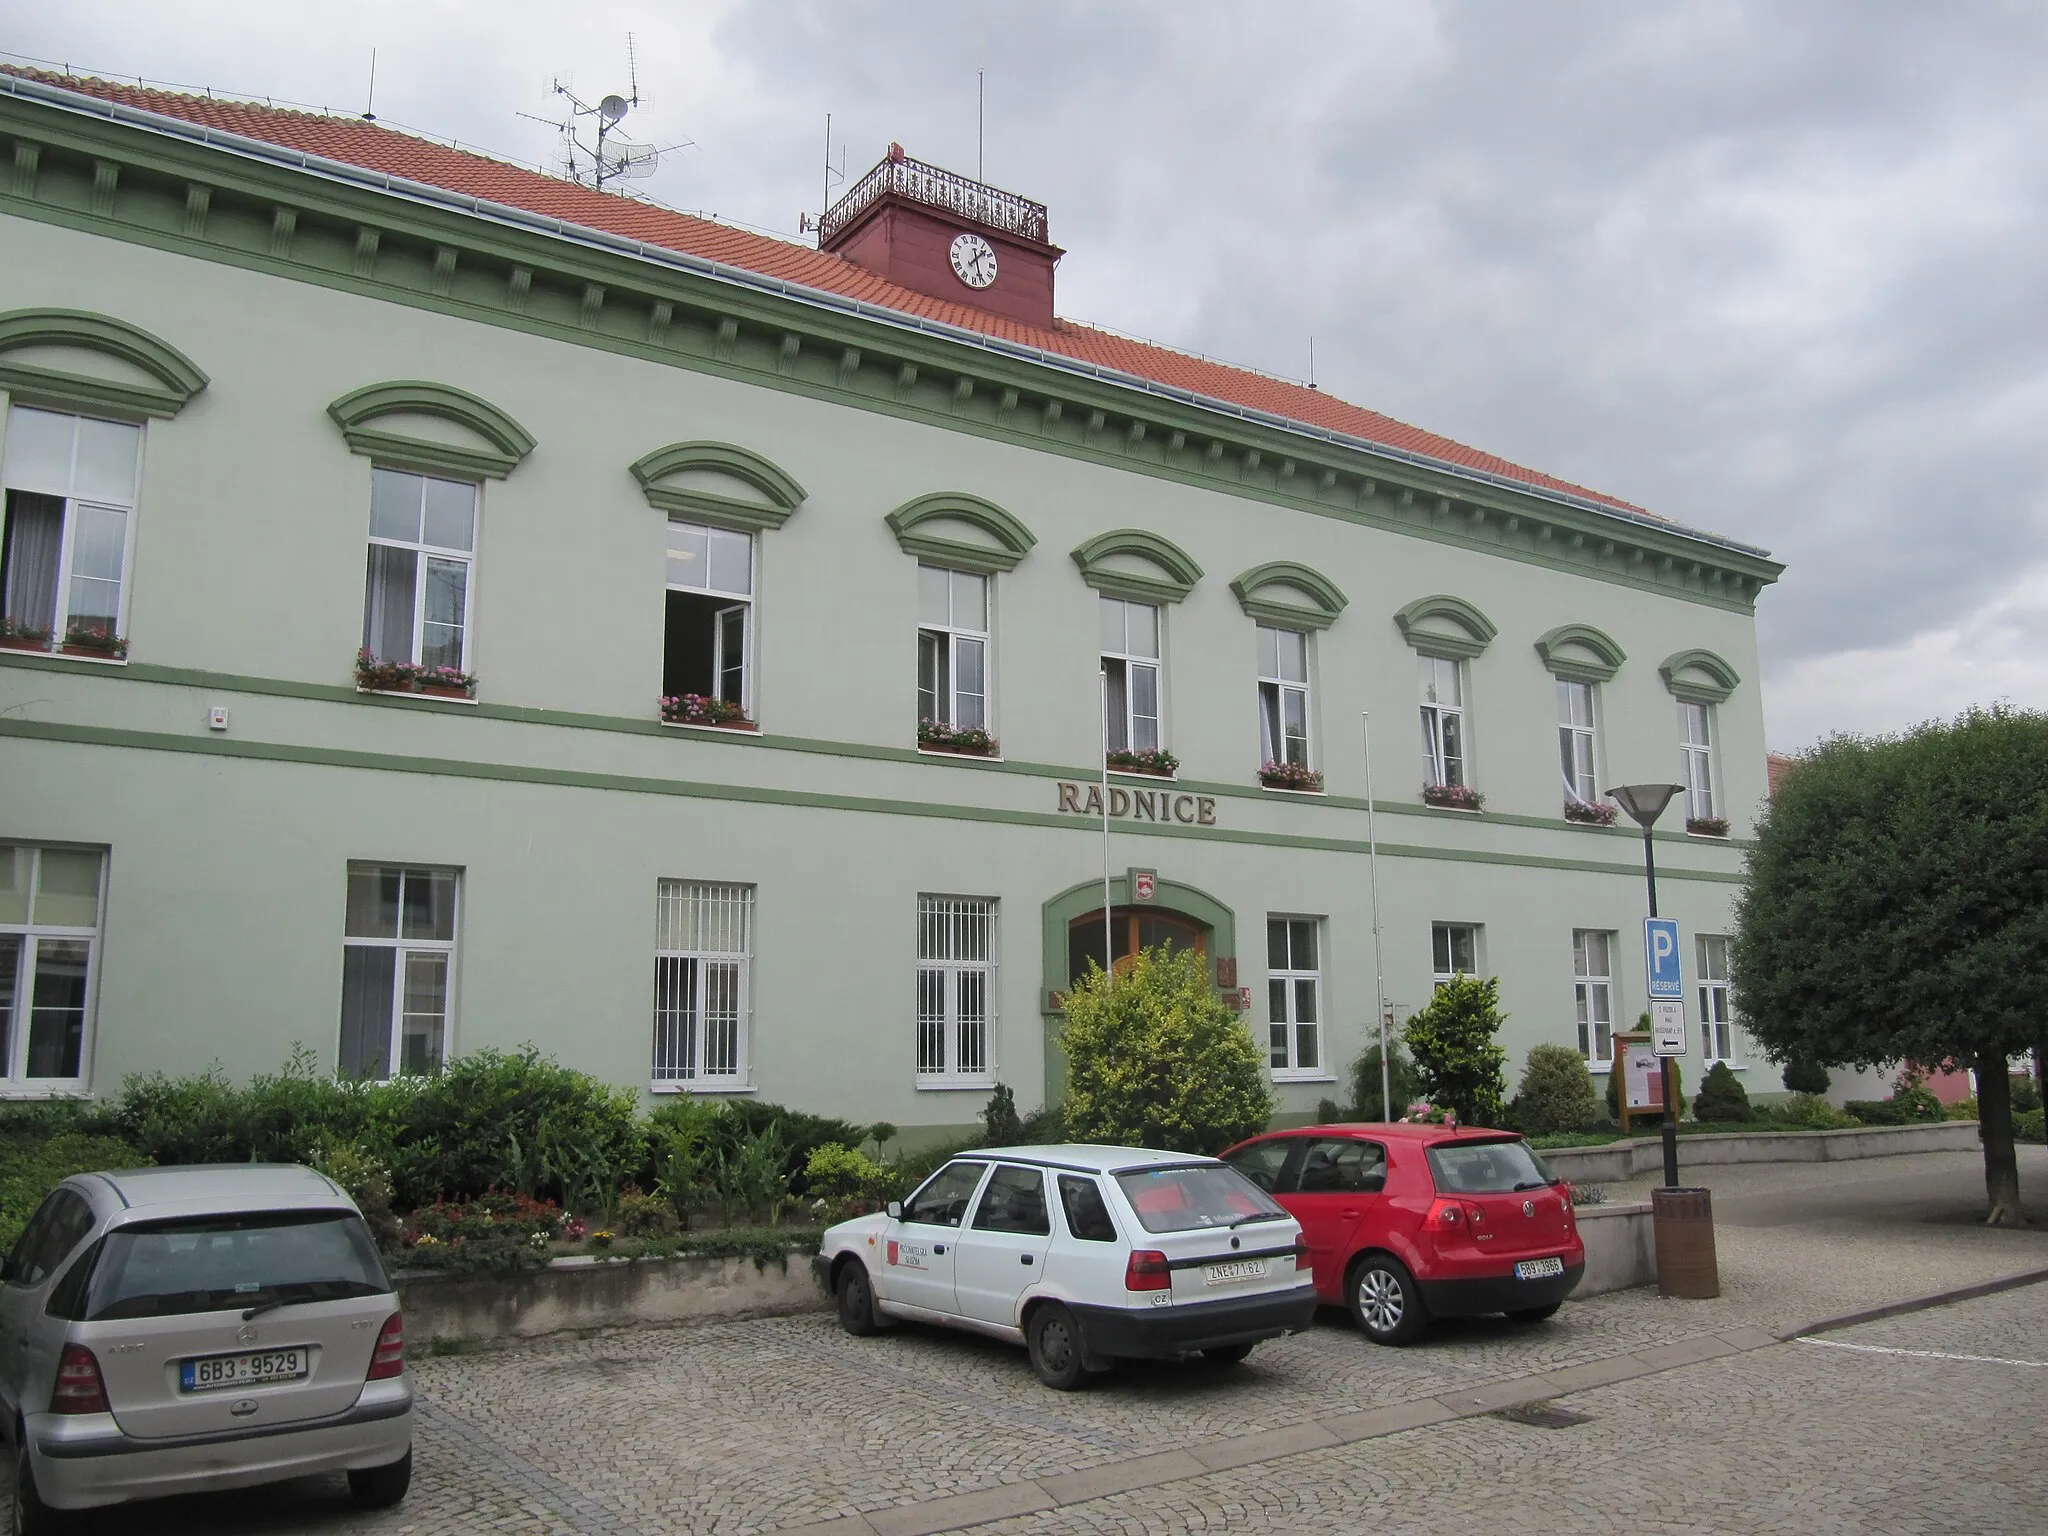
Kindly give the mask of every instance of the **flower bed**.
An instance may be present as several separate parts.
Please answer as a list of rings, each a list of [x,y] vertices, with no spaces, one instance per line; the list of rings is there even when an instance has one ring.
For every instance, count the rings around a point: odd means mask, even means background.
[[[1686,829],[1689,834],[1716,837],[1727,837],[1730,825],[1724,817],[1689,817],[1686,822]]]
[[[1261,764],[1258,775],[1260,783],[1265,787],[1308,792],[1320,792],[1323,788],[1323,775],[1301,764],[1268,760]]]
[[[979,728],[957,728],[931,719],[920,719],[918,727],[918,744],[921,749],[966,755],[989,756],[996,754],[998,743],[986,730]]]
[[[740,704],[713,696],[687,693],[680,695],[663,696],[660,701],[661,719],[669,724],[756,731],[757,725],[749,720]]]
[[[1426,804],[1442,808],[1478,811],[1483,808],[1484,796],[1469,786],[1434,783],[1430,783],[1423,786],[1422,797]]]
[[[354,667],[358,688],[364,691],[394,693],[418,693],[437,697],[468,698],[473,696],[477,683],[476,677],[450,666],[422,667],[409,662],[380,660],[368,647],[358,650]]]
[[[1105,759],[1106,765],[1113,771],[1171,778],[1176,772],[1180,762],[1175,755],[1164,749],[1136,751],[1118,749],[1107,752]]]
[[[1616,819],[1616,807],[1609,803],[1591,803],[1567,799],[1563,805],[1563,818],[1570,822],[1605,827],[1613,826]]]

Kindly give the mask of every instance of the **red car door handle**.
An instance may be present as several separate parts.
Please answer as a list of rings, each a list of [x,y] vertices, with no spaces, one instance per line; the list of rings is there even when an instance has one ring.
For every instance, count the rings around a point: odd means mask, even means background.
[[[1345,1210],[1342,1214],[1347,1219],[1357,1219],[1362,1213],[1357,1210]]]

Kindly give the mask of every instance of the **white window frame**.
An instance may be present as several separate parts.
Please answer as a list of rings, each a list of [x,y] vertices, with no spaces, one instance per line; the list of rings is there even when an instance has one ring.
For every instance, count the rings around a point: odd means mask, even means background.
[[[1265,1053],[1271,1078],[1276,1081],[1334,1081],[1328,1062],[1326,1027],[1329,1013],[1322,963],[1327,951],[1324,917],[1297,913],[1269,913],[1267,919],[1267,992],[1268,1036]],[[1313,935],[1315,966],[1306,968],[1294,965],[1292,924],[1307,924]],[[1272,962],[1272,925],[1288,924],[1286,965],[1275,967]],[[1305,1021],[1298,1017],[1299,984],[1309,984],[1317,1018]],[[1316,1063],[1304,1065],[1301,1060],[1301,1030],[1310,1030],[1315,1044]],[[1274,984],[1281,984],[1282,1018],[1272,1018]],[[1285,1055],[1285,1065],[1273,1062],[1276,1054]],[[1277,1032],[1283,1037],[1277,1049],[1273,1037]]]
[[[1596,684],[1557,677],[1554,681],[1560,756],[1560,778],[1566,801],[1587,805],[1597,805],[1601,799],[1597,786],[1599,773],[1598,688]],[[1576,720],[1573,703],[1580,698],[1585,701],[1585,720]],[[1583,743],[1584,785],[1578,781],[1579,748]],[[1575,771],[1568,776],[1563,766],[1568,755]]]
[[[1618,949],[1618,933],[1612,930],[1574,929],[1572,933],[1575,1016],[1579,1035],[1578,1047],[1593,1072],[1611,1071],[1614,1062],[1613,1038],[1618,1011],[1613,959]],[[1587,939],[1597,936],[1604,941],[1606,971],[1594,971]],[[1599,1023],[1594,1004],[1596,997],[1606,1002],[1606,1056],[1599,1055]]]
[[[464,901],[464,871],[446,866],[366,860],[348,863],[349,876],[365,871],[380,876],[396,871],[403,881],[414,876],[448,875],[453,877],[453,907],[449,939],[410,938],[403,935],[405,903],[401,884],[396,935],[390,938],[350,935],[344,919],[344,956],[349,948],[395,950],[386,1056],[387,1074],[382,1082],[409,1075],[403,1061],[406,1016],[405,1001],[408,965],[413,954],[445,956],[445,966],[439,1058],[432,1070],[439,1072],[454,1055],[458,978],[457,958]],[[346,983],[344,978],[343,1007],[346,1008]]]
[[[16,403],[0,414],[0,541],[6,537],[6,492],[16,490],[59,498],[64,504],[50,642],[52,651],[61,648],[70,622],[78,508],[96,508],[120,512],[124,519],[122,560],[115,619],[115,636],[126,638],[133,574],[136,517],[143,460],[147,444],[147,426],[114,418]],[[14,414],[24,411],[68,419],[72,422],[70,470],[64,490],[15,483],[15,477],[7,472],[5,441]],[[79,422],[99,421],[137,431],[134,477],[126,503],[104,498],[85,498],[72,495],[76,483]]]
[[[740,645],[740,707],[751,720],[755,711],[756,610],[761,542],[754,533],[720,528],[672,516],[669,520],[669,544],[664,554],[665,589],[724,601],[725,605],[714,617],[712,683],[711,697],[723,697],[720,690],[728,656],[723,615],[737,608],[741,612],[742,633]],[[743,538],[748,544],[748,587],[744,594],[710,585],[709,558],[701,583],[675,579],[669,562],[675,532],[678,528],[705,533],[707,551],[713,538]],[[664,642],[666,646],[666,616],[664,612]]]
[[[1713,705],[1679,700],[1677,704],[1683,781],[1686,789],[1686,815],[1688,820],[1712,819],[1718,817],[1715,769]]]
[[[0,844],[18,859],[26,853],[29,865],[23,873],[32,902],[26,922],[0,922],[0,935],[21,938],[15,969],[12,1016],[8,1019],[5,1056],[0,1065],[0,1097],[9,1099],[63,1096],[84,1091],[91,1077],[96,1031],[97,994],[106,904],[109,859],[106,849],[57,844],[21,843]],[[77,1074],[71,1077],[31,1078],[25,1075],[33,1018],[33,993],[38,949],[43,941],[87,944],[84,1007]],[[95,893],[95,920],[90,926],[37,922],[32,901],[40,885],[41,857],[47,851],[93,854],[98,860],[98,881]]]
[[[999,1025],[999,904],[995,898],[920,893],[917,898],[917,973],[913,1048],[915,1084],[919,1089],[988,1088],[995,1082]],[[971,1063],[967,1037],[969,1024],[960,1005],[964,977],[978,977],[984,1003],[979,1070]],[[958,924],[981,923],[980,959],[960,954]],[[927,1007],[926,986],[936,986],[938,1008]]]
[[[445,475],[433,475],[374,464],[372,474],[400,475],[420,481],[423,506],[426,482],[436,480],[469,488],[472,492],[471,547],[465,550],[424,543],[425,526],[422,514],[421,541],[407,541],[373,533],[367,535],[367,545],[412,551],[416,557],[410,649],[406,657],[377,656],[377,660],[422,665],[427,587],[427,561],[434,560],[461,562],[465,573],[459,671],[471,672],[474,634],[474,589],[477,559],[483,524],[483,483]],[[371,578],[367,566],[363,646],[371,647],[368,585]]]
[[[1456,922],[1433,922],[1431,931],[1432,949],[1432,992],[1458,976],[1480,974],[1480,951],[1482,925]],[[1455,946],[1449,936],[1457,931],[1469,935],[1472,969],[1460,970],[1456,964]]]
[[[1258,667],[1258,712],[1261,760],[1285,764],[1295,761],[1287,755],[1288,738],[1285,733],[1286,701],[1290,692],[1300,696],[1302,726],[1300,767],[1315,770],[1315,736],[1312,698],[1314,661],[1311,632],[1261,623],[1254,625]],[[1279,659],[1280,641],[1274,641],[1275,664],[1268,668],[1265,657],[1265,636],[1269,632],[1276,636],[1292,636],[1300,641],[1302,660],[1300,680],[1287,679]]]
[[[1164,670],[1165,606],[1098,594],[1098,617],[1103,632],[1102,669],[1110,678],[1109,696],[1113,702],[1120,689],[1123,699],[1121,717],[1111,714],[1108,750],[1139,752],[1166,749],[1167,742]],[[1150,748],[1138,744],[1138,723],[1143,717],[1137,713],[1136,672],[1151,671],[1155,712],[1151,717],[1154,741]],[[1154,651],[1149,655],[1130,646],[1131,609],[1148,609],[1153,617]],[[1112,646],[1109,641],[1112,616],[1123,637],[1119,645]],[[1122,734],[1121,745],[1116,738],[1119,726]]]
[[[1469,786],[1473,784],[1472,748],[1467,701],[1468,678],[1463,660],[1418,652],[1418,673],[1427,668],[1429,679],[1417,678],[1422,692],[1420,711],[1423,740],[1425,785]],[[1447,718],[1455,720],[1460,751],[1456,758],[1449,757],[1444,745],[1444,723]],[[1439,695],[1439,679],[1443,669],[1448,669],[1456,694],[1456,703],[1445,703]],[[1456,763],[1456,777],[1452,776],[1451,763]]]
[[[994,735],[994,656],[993,633],[996,586],[993,574],[966,571],[920,562],[918,626],[920,641],[919,668],[920,719],[935,719],[954,730],[981,729]],[[922,710],[922,656],[925,636],[934,636],[945,649],[946,673],[942,716],[928,716]],[[960,658],[964,647],[975,644],[981,646],[981,721],[971,726],[960,721]],[[985,628],[956,622],[952,601],[954,581],[962,576],[982,583]],[[945,624],[926,621],[923,611],[923,571],[942,571],[947,575],[948,619]]]
[[[752,960],[756,888],[750,884],[666,878],[658,882],[651,1066],[652,1093],[734,1093],[751,1091]],[[731,974],[733,995],[722,1022],[731,1029],[730,1050],[721,1054],[722,1070],[710,1070],[712,1050],[711,979],[715,970]],[[664,1005],[664,972],[685,965],[693,966],[690,997],[683,1008]],[[672,927],[663,905],[672,903],[685,909],[674,918],[685,926],[683,945],[662,945],[664,930]],[[716,921],[705,922],[703,912],[691,912],[691,904],[713,903],[725,909]],[[720,928],[729,941],[735,919],[739,930],[737,945],[706,943]]]
[[[1741,1065],[1735,1050],[1737,1036],[1728,963],[1728,936],[1715,934],[1696,934],[1695,941],[1697,1019],[1701,1033],[1703,1059],[1708,1066],[1720,1061],[1736,1068]],[[1713,946],[1719,946],[1718,964],[1713,963]]]

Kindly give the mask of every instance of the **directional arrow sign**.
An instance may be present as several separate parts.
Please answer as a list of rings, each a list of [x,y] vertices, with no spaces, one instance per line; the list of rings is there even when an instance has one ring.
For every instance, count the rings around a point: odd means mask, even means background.
[[[1684,994],[1679,949],[1679,925],[1674,919],[1648,918],[1645,922],[1645,943],[1648,998],[1653,1001],[1682,1002]]]
[[[1686,1026],[1683,1003],[1657,1002],[1652,1004],[1652,1046],[1654,1054],[1659,1057],[1678,1057],[1686,1054]]]

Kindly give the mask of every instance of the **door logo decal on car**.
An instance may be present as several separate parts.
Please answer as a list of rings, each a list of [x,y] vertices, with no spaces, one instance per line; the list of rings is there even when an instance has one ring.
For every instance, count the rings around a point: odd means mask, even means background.
[[[887,1264],[894,1266],[916,1268],[926,1268],[925,1260],[929,1251],[925,1245],[905,1243],[892,1239],[887,1244]]]

